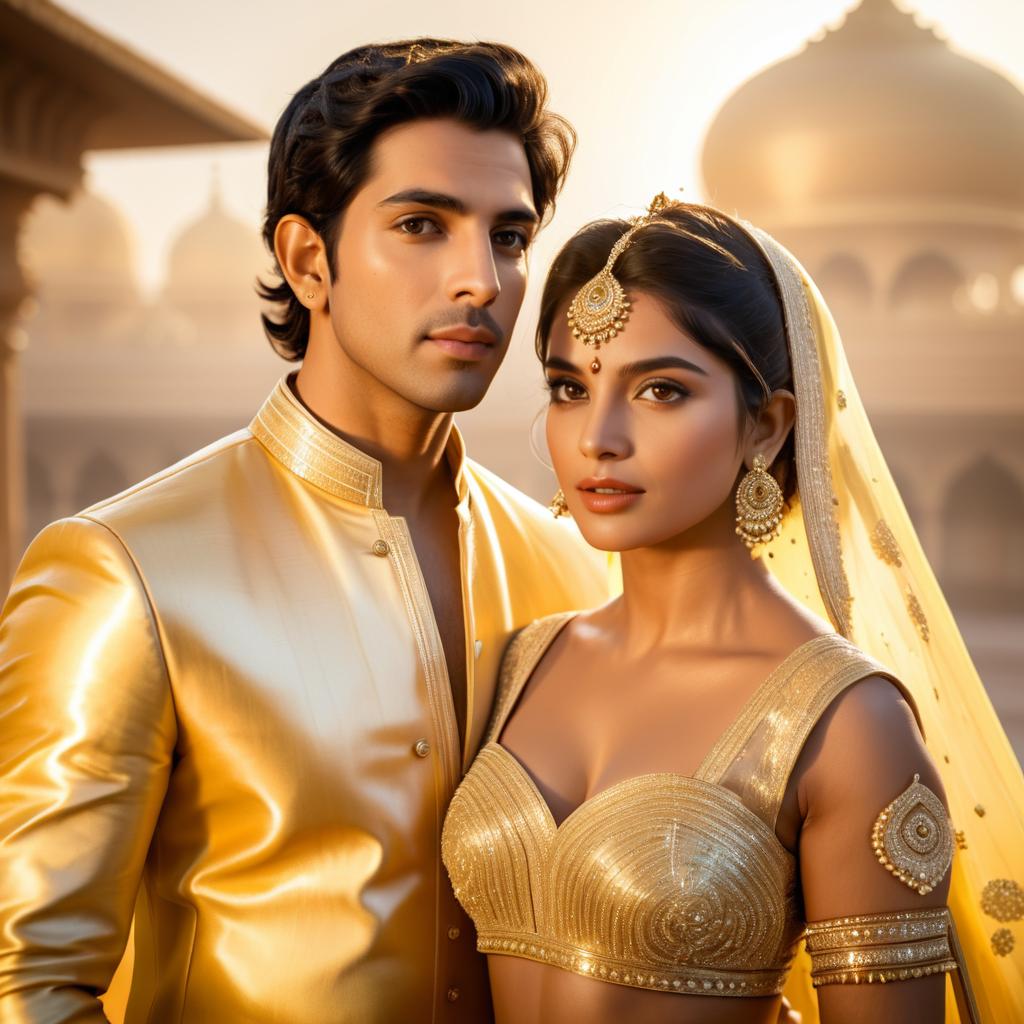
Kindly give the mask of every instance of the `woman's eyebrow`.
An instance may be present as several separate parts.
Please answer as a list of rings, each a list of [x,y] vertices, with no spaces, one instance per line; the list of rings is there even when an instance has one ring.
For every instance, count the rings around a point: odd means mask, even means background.
[[[545,360],[544,367],[545,370],[558,370],[578,374],[582,374],[581,368],[569,361],[556,356],[552,356]]]
[[[619,370],[620,377],[624,378],[666,369],[679,369],[694,372],[704,376],[708,376],[708,371],[696,364],[684,358],[675,356],[666,356],[637,361],[623,365]]]

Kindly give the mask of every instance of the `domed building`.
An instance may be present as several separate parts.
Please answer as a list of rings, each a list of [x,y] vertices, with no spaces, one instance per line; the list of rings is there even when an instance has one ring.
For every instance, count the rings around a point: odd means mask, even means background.
[[[79,344],[84,338],[118,339],[129,329],[141,306],[135,267],[135,251],[129,228],[114,205],[84,188],[67,205],[47,195],[38,198],[27,219],[21,242],[23,262],[29,275],[38,282],[36,292],[37,314],[31,326],[33,337],[47,344]]]
[[[733,94],[715,117],[704,146],[704,172],[714,200],[726,204],[741,200],[753,216],[763,211],[805,219],[811,210],[842,209],[854,205],[907,211],[911,208],[984,206],[994,212],[1024,209],[1024,95],[1002,75],[955,52],[934,32],[888,0],[864,0],[838,28],[809,43],[800,54],[766,69]],[[743,161],[736,161],[738,143],[742,142]]]
[[[1024,700],[1018,694],[1017,670],[1024,651],[1024,416],[1024,173],[1024,94],[1000,74],[954,51],[939,36],[888,0],[864,0],[840,26],[746,82],[725,102],[706,135],[702,168],[709,201],[764,226],[798,254],[829,302],[843,335],[846,351],[880,443],[1018,753],[1024,757]]]
[[[130,235],[118,210],[86,189],[77,192],[69,205],[43,199],[26,226],[23,248],[26,262],[39,283],[36,315],[28,321],[28,347],[23,356],[26,465],[26,525],[30,536],[52,519],[71,514],[120,490],[248,422],[285,367],[263,337],[254,280],[269,264],[256,230],[226,213],[215,181],[208,210],[181,233],[172,245],[165,288],[155,302],[140,299]]]
[[[224,209],[219,182],[215,176],[208,207],[201,217],[184,229],[173,244],[169,255],[167,281],[161,304],[185,316],[193,341],[217,338],[219,344],[248,343],[259,329],[258,308],[255,291],[257,277],[266,274],[272,264],[256,228],[233,217]]]

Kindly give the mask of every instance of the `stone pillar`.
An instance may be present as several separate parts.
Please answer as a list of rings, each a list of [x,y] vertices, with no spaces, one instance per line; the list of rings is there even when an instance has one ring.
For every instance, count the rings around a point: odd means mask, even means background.
[[[5,592],[22,551],[24,524],[24,451],[21,419],[18,356],[25,343],[25,333],[19,322],[19,315],[29,295],[29,288],[18,261],[18,242],[20,222],[36,191],[0,179],[0,588]]]
[[[35,196],[45,192],[66,199],[81,181],[81,161],[87,130],[110,105],[100,103],[85,90],[63,80],[50,69],[21,54],[10,39],[0,38],[0,108],[5,112],[0,122],[0,589],[5,593],[24,545],[24,520],[25,462],[17,357],[27,338],[18,320],[31,289],[20,267],[18,246],[22,218]]]

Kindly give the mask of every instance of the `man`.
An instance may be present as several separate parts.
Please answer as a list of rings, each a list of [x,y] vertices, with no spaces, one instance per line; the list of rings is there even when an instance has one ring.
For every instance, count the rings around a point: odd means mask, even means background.
[[[33,542],[19,570],[0,623],[0,1019],[21,1022],[96,1021],[133,925],[133,963],[105,1007],[111,1018],[133,1022],[352,1022],[477,1021],[490,1016],[484,968],[439,861],[439,831],[450,796],[482,739],[505,641],[533,617],[604,599],[601,564],[573,531],[465,457],[451,414],[481,401],[507,346],[523,296],[529,245],[565,177],[572,130],[545,109],[545,81],[524,57],[506,46],[420,41],[352,50],[299,92],[281,117],[271,145],[266,233],[284,281],[264,290],[281,314],[264,324],[281,352],[304,363],[271,394],[251,425],[118,496],[48,528]]]

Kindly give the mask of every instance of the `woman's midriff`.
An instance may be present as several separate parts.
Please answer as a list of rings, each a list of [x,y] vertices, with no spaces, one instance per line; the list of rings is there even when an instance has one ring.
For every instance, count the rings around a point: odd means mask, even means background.
[[[735,998],[676,994],[632,988],[585,977],[548,965],[517,957],[490,955],[488,959],[496,1024],[561,1024],[568,1020],[584,1020],[591,1024],[619,1024],[626,1019],[632,1024],[777,1024],[782,997]]]

